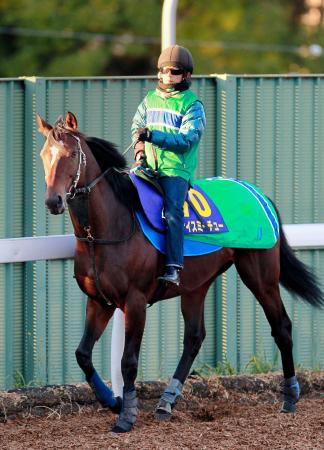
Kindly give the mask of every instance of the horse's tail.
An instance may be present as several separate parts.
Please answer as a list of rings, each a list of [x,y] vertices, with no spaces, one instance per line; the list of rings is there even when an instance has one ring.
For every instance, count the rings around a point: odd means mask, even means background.
[[[319,286],[319,282],[316,276],[312,273],[310,268],[296,257],[288,242],[283,230],[281,220],[277,208],[275,208],[279,218],[280,252],[280,283],[290,292],[300,297],[313,306],[320,307],[324,306],[324,295]]]

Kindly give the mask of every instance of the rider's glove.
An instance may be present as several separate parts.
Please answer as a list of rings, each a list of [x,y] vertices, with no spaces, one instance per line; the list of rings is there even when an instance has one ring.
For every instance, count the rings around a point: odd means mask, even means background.
[[[152,135],[151,131],[147,128],[140,128],[136,130],[135,138],[136,136],[137,141],[145,141],[150,142],[151,140],[151,135]]]

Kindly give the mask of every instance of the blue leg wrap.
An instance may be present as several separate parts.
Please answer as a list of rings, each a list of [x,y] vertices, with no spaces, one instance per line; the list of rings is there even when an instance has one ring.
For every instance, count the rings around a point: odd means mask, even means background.
[[[295,412],[296,410],[296,403],[298,402],[300,395],[300,387],[298,382],[296,376],[294,376],[288,379],[285,379],[285,381],[282,392],[284,396],[284,400],[281,412]]]
[[[96,396],[96,397],[103,407],[115,408],[117,404],[117,400],[114,396],[113,392],[102,380],[96,371],[95,369],[93,374],[88,382]]]

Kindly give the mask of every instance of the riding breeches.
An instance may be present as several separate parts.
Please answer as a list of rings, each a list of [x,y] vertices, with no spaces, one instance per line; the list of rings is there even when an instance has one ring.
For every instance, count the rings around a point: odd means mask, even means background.
[[[167,223],[166,240],[166,265],[171,266],[183,267],[183,242],[184,238],[183,221],[183,206],[188,190],[188,182],[181,177],[175,176],[169,177],[162,177],[158,179],[160,185],[164,193],[164,217]]]

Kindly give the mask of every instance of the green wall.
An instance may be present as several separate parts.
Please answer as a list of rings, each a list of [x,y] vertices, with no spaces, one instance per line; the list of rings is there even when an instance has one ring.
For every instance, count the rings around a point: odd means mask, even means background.
[[[219,76],[217,85],[217,174],[245,179],[261,187],[268,196],[275,201],[284,223],[324,223],[324,212],[322,205],[324,190],[324,98],[324,76]],[[270,329],[262,310],[248,290],[239,279],[234,269],[230,269],[218,284],[218,300],[222,312],[217,315],[218,323],[217,355],[220,360],[228,360],[239,370],[243,370],[253,354],[258,354],[270,362],[277,360],[278,352],[270,333]],[[294,352],[296,363],[303,367],[324,368],[324,311],[319,311],[293,299],[288,293],[281,289],[286,308],[293,322]],[[298,252],[298,257],[313,267],[323,284],[324,252],[319,250]]]
[[[193,78],[193,90],[198,93],[205,105],[208,126],[200,148],[197,177],[220,175],[246,179],[261,186],[279,207],[284,223],[307,223],[324,222],[323,212],[320,207],[324,186],[323,117],[324,77],[289,77],[208,76]],[[101,137],[116,143],[122,152],[130,143],[130,124],[136,108],[148,89],[155,85],[155,80],[141,77],[128,78],[54,79],[32,78],[0,81],[0,194],[0,238],[73,233],[68,215],[50,216],[44,208],[45,184],[43,170],[39,155],[44,139],[37,131],[35,117],[38,112],[52,124],[59,115],[70,110],[76,114],[80,129],[87,134]],[[85,298],[73,280],[73,261],[36,261],[38,262],[0,265],[0,388],[10,388],[21,383],[69,383],[84,380],[75,360],[74,353],[83,332]],[[205,314],[207,337],[194,367],[229,361],[237,370],[243,370],[253,354],[264,354],[271,361],[276,358],[276,350],[262,311],[237,277],[234,269],[230,269],[210,290],[207,297]],[[147,380],[171,376],[182,353],[183,326],[179,302],[175,299],[155,305],[148,310],[146,328],[141,351],[139,378]],[[324,315],[284,294],[284,300],[293,321],[296,362],[306,367],[324,365]],[[104,378],[110,378],[110,352],[111,324],[95,348],[93,362]],[[299,251],[300,258],[311,265],[323,279],[320,269],[323,265],[323,251]]]
[[[24,236],[24,212],[25,208],[24,201],[24,134],[25,112],[24,104],[25,98],[24,82],[16,79],[8,80],[0,80],[0,194],[0,238]],[[24,338],[25,334],[24,321],[24,264],[0,264],[0,387],[10,387],[13,381],[12,379],[13,373],[22,373],[24,361]]]

